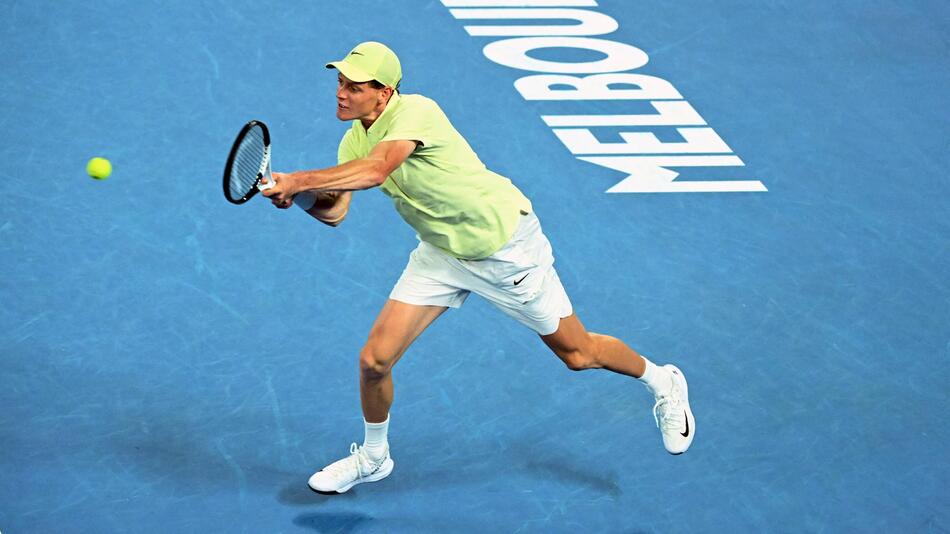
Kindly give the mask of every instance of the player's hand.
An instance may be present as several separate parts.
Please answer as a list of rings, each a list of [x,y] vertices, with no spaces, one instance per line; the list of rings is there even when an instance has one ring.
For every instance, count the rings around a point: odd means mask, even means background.
[[[293,197],[297,192],[294,187],[295,183],[292,173],[286,173],[272,172],[272,176],[275,183],[274,187],[262,191],[263,195],[271,200],[276,207],[283,209],[289,208],[292,204]]]
[[[280,209],[286,209],[290,208],[293,204],[292,200],[282,200],[275,198],[271,198],[271,201],[274,206]]]

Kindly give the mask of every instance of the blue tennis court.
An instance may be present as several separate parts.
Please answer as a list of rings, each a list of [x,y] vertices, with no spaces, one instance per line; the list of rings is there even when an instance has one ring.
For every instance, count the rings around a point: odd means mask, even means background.
[[[950,111],[950,4],[930,0],[847,2],[434,1],[297,2],[268,5],[246,1],[156,2],[2,2],[0,104],[2,172],[0,217],[0,529],[4,534],[96,532],[950,532],[950,433],[944,425],[950,413]],[[434,98],[490,169],[508,177],[530,198],[555,251],[558,273],[586,327],[618,337],[658,363],[674,362],[688,374],[697,437],[686,455],[667,455],[651,414],[652,398],[636,380],[602,371],[570,372],[533,333],[476,297],[434,322],[397,365],[389,437],[396,466],[390,478],[331,497],[310,492],[306,479],[362,438],[357,357],[371,325],[417,242],[380,190],[356,192],[347,220],[338,229],[321,225],[297,209],[278,211],[262,198],[234,207],[221,198],[221,174],[234,134],[251,118],[270,125],[275,171],[333,166],[345,125],[334,118],[336,75],[323,67],[366,39],[383,41],[399,54],[405,74],[401,90]],[[639,98],[597,98],[563,81],[525,90],[526,76],[645,75]],[[657,114],[665,110],[688,121],[614,124],[602,117]],[[93,155],[110,158],[115,172],[103,182],[85,176],[85,163]],[[601,91],[632,89],[621,81],[602,85]]]

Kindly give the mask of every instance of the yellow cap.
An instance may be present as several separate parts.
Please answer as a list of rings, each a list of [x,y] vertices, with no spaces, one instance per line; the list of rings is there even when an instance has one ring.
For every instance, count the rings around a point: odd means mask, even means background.
[[[402,77],[401,66],[399,59],[393,51],[380,42],[362,42],[351,50],[344,59],[326,64],[326,68],[335,68],[351,81],[356,82],[363,82],[375,80],[388,87],[397,88]]]

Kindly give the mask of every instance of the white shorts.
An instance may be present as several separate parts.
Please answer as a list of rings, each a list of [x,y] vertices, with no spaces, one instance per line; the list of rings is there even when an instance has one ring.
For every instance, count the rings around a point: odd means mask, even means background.
[[[459,308],[471,292],[478,294],[502,311],[541,335],[548,335],[557,331],[560,319],[572,315],[572,305],[553,266],[554,260],[551,245],[542,232],[539,221],[534,214],[523,215],[513,237],[495,254],[480,260],[460,260],[425,242],[421,242],[411,255],[407,266],[390,294],[391,299],[415,305],[427,305]]]

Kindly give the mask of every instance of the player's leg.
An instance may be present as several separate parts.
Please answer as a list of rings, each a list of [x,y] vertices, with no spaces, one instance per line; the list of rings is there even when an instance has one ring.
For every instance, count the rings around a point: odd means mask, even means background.
[[[360,353],[360,389],[362,408],[365,420],[369,423],[381,423],[386,420],[393,400],[393,384],[391,372],[393,367],[409,346],[431,323],[448,308],[444,306],[421,306],[389,299],[379,314]]]
[[[588,332],[574,313],[567,317],[561,318],[556,332],[540,336],[546,345],[572,370],[603,368],[636,378],[642,378],[647,367],[645,359],[620,340],[611,336]]]
[[[573,314],[560,319],[558,328],[554,333],[540,336],[546,345],[572,370],[603,368],[639,379],[655,397],[654,416],[662,434],[665,447],[671,454],[679,454],[688,450],[695,434],[695,421],[689,405],[687,383],[681,371],[674,365],[657,366],[637,353],[619,339],[606,335],[588,332],[578,318]]]
[[[364,417],[365,438],[362,446],[352,443],[348,457],[331,464],[311,477],[309,483],[314,491],[343,493],[358,483],[377,481],[389,475],[394,465],[390,455],[388,442],[389,410],[393,401],[393,387],[392,368],[418,336],[449,307],[459,308],[470,293],[456,284],[453,279],[454,268],[446,263],[449,257],[431,245],[422,242],[411,254],[407,265],[378,316],[359,355],[361,405]]]
[[[394,463],[390,455],[387,436],[389,420],[388,415],[393,398],[392,368],[411,344],[447,307],[443,306],[415,305],[389,299],[379,314],[361,351],[359,360],[361,401],[364,415],[365,437],[363,446],[352,443],[349,456],[329,465],[309,478],[309,485],[313,490],[322,493],[343,493],[356,484],[381,480],[391,473]]]
[[[468,288],[488,300],[500,310],[535,331],[549,348],[572,370],[603,368],[636,378],[646,385],[656,399],[654,413],[667,450],[675,455],[684,452],[692,441],[695,425],[688,403],[687,384],[678,368],[671,365],[659,367],[637,353],[623,342],[612,336],[588,332],[573,311],[573,307],[555,269],[552,247],[542,231],[537,216],[528,214],[523,217],[509,242],[497,252],[486,259],[459,265],[472,274]]]

